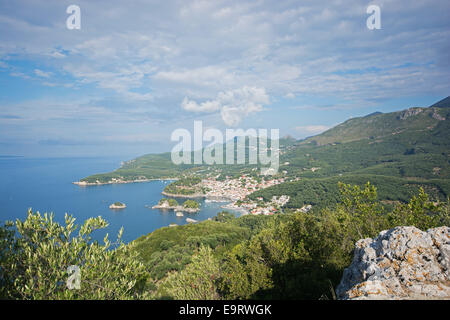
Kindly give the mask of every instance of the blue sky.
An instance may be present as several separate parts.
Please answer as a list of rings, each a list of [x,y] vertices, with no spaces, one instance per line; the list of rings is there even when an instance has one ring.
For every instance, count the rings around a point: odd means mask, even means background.
[[[0,0],[0,155],[51,156],[118,156],[129,158],[147,153],[169,151],[175,143],[170,141],[170,133],[177,128],[192,129],[194,120],[203,120],[203,127],[214,127],[223,130],[230,127],[280,129],[280,134],[301,138],[319,133],[351,117],[362,116],[376,111],[389,112],[415,106],[428,106],[450,94],[450,1],[361,1],[357,0],[313,1],[99,1],[57,0],[15,1]],[[381,7],[381,30],[369,30],[366,26],[366,9],[371,3]],[[72,3],[81,8],[81,30],[70,30],[66,28],[67,8]]]

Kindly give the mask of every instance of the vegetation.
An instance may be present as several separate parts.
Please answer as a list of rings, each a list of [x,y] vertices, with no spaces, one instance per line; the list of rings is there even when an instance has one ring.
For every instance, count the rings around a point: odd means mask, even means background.
[[[76,228],[72,217],[66,216],[66,227],[55,223],[52,216],[30,213],[24,222],[8,223],[0,229],[0,298],[21,299],[131,299],[147,298],[168,299],[331,299],[345,267],[350,264],[355,242],[363,238],[376,236],[380,231],[403,225],[415,226],[423,230],[450,224],[450,139],[450,97],[428,108],[406,110],[387,114],[376,113],[365,117],[351,119],[323,134],[300,141],[289,138],[280,140],[280,175],[290,181],[256,192],[248,197],[253,200],[260,197],[269,202],[273,196],[290,195],[284,214],[269,216],[245,216],[238,218],[224,211],[210,221],[174,227],[161,228],[126,245],[112,246],[106,237],[103,245],[90,241],[90,233],[107,225],[100,217],[87,220],[76,237],[72,235]],[[158,155],[147,155],[127,162],[119,169],[111,173],[95,175],[82,180],[106,182],[112,179],[132,180],[146,178],[183,177],[165,187],[165,193],[191,195],[205,193],[199,183],[206,175],[223,179],[248,174],[258,179],[258,165],[211,166],[191,165],[174,166],[169,153]],[[81,289],[71,291],[66,287],[67,267],[77,265],[81,271]],[[307,213],[294,210],[310,203],[315,209]],[[171,204],[179,205],[175,199],[161,199]],[[183,205],[196,206],[188,200]]]
[[[181,165],[177,166],[172,163],[170,153],[164,153],[160,154],[148,154],[129,161],[124,162],[120,168],[112,172],[92,175],[80,180],[85,182],[94,183],[98,181],[102,183],[110,182],[113,179],[121,179],[125,181],[130,181],[142,179],[151,179],[174,178],[180,175],[183,171],[192,167],[191,165]]]
[[[305,204],[313,204],[322,208],[336,205],[339,201],[338,181],[353,184],[362,184],[370,180],[379,187],[379,198],[391,206],[395,202],[406,202],[420,186],[434,199],[445,200],[450,194],[450,139],[450,96],[427,108],[416,108],[384,114],[378,112],[362,117],[351,119],[319,135],[298,141],[289,137],[280,139],[280,175],[290,182],[256,193],[253,198],[260,196],[268,198],[272,192],[276,195],[288,194],[291,198],[287,208],[300,208]],[[248,174],[259,180],[260,165],[188,165],[174,166],[170,160],[170,153],[156,155],[147,155],[127,162],[119,169],[109,174],[91,176],[82,180],[91,181],[103,181],[121,177],[125,180],[140,177],[152,178],[172,176],[182,178],[166,187],[165,191],[170,194],[188,195],[205,194],[204,190],[198,184],[203,177],[216,177],[221,180],[227,177],[237,178],[243,174]],[[246,159],[250,149],[246,143]]]
[[[164,205],[162,204],[166,203],[171,207],[175,207],[179,206],[179,204],[177,200],[172,198],[163,198],[161,199],[160,199],[158,203],[160,205]]]
[[[422,188],[406,204],[398,203],[393,209],[389,209],[378,200],[377,191],[374,185],[368,183],[362,187],[340,183],[336,186],[340,193],[340,203],[332,208],[324,208],[311,213],[298,212],[271,216],[245,216],[238,218],[227,212],[221,212],[211,221],[206,221],[198,224],[158,230],[147,236],[135,241],[134,246],[144,264],[155,271],[163,263],[168,266],[167,261],[162,262],[165,256],[179,254],[179,265],[162,268],[156,281],[152,282],[151,296],[156,298],[193,299],[211,298],[230,299],[308,299],[333,298],[334,289],[338,284],[342,276],[343,269],[350,264],[355,242],[363,238],[376,236],[380,231],[401,225],[413,225],[424,230],[450,223],[449,201],[434,203]],[[211,235],[219,233],[223,236],[229,231],[236,235],[228,243],[218,244]],[[202,269],[207,270],[208,277],[201,273]],[[212,248],[207,253],[203,247]],[[209,269],[202,263],[208,261]],[[181,253],[187,253],[183,260]]]
[[[91,241],[91,233],[98,229],[105,228],[108,224],[100,217],[88,219],[80,228],[77,235],[73,235],[77,228],[74,218],[66,214],[64,227],[53,220],[53,215],[34,213],[30,210],[25,221],[16,220],[15,226],[10,222],[0,229],[0,298],[17,299],[138,299],[147,297],[144,285],[148,275],[143,264],[136,259],[136,254],[131,251],[129,247],[120,242],[122,231],[120,231],[116,244],[112,244],[106,235],[103,244]],[[73,269],[78,269],[81,278],[79,289],[69,289],[67,285],[70,278],[68,269],[71,265]],[[12,226],[16,227],[18,235],[13,231]]]
[[[226,211],[221,211],[223,212],[219,212],[212,220],[214,221],[223,222],[228,222],[234,219],[235,218],[234,214],[230,213]]]
[[[169,194],[180,195],[187,195],[202,194],[204,193],[201,188],[197,185],[201,182],[201,178],[195,177],[190,177],[188,178],[183,178],[171,183],[165,187],[164,192]]]
[[[117,206],[125,206],[124,203],[118,202],[116,202],[112,205]]]
[[[220,274],[219,262],[214,256],[211,248],[203,246],[201,246],[197,253],[192,258],[192,262],[185,269],[178,273],[176,272],[169,274],[167,278],[162,282],[157,298],[164,298],[190,300],[212,300],[219,299],[220,295],[217,291],[215,284],[216,277]]]
[[[199,209],[199,203],[197,201],[193,200],[187,200],[183,203],[183,207],[186,208],[195,209]]]
[[[151,276],[155,281],[164,278],[169,272],[182,270],[186,264],[190,263],[193,253],[202,245],[215,249],[217,252],[226,250],[246,239],[250,238],[250,231],[243,226],[239,226],[231,224],[224,224],[211,221],[205,221],[201,223],[178,226],[175,228],[169,227],[158,229],[146,236],[141,237],[134,241],[131,245],[134,251],[138,253],[141,260],[148,268]]]
[[[361,186],[339,183],[340,201],[337,206],[307,213],[299,212],[267,216],[245,216],[237,218],[226,212],[221,212],[213,220],[189,225],[161,228],[126,245],[118,243],[116,248],[105,237],[104,246],[91,241],[89,234],[95,230],[106,226],[106,222],[99,217],[90,219],[81,227],[78,236],[71,236],[75,229],[73,218],[66,216],[66,227],[55,223],[52,216],[29,213],[26,221],[16,221],[17,236],[9,223],[0,229],[0,266],[1,298],[36,299],[256,299],[333,299],[333,289],[338,285],[344,268],[350,264],[355,242],[361,238],[374,237],[381,231],[400,225],[413,225],[424,230],[450,223],[450,200],[435,203],[422,188],[406,203],[399,203],[392,209],[387,208],[377,199],[377,189],[370,183]],[[81,289],[71,291],[66,287],[67,269],[70,265],[77,265],[81,271]]]
[[[338,182],[343,182],[349,184],[362,185],[369,181],[377,185],[379,191],[378,196],[384,205],[392,206],[393,203],[405,203],[414,195],[419,187],[421,187],[436,200],[444,201],[450,194],[450,184],[449,180],[439,179],[426,180],[420,179],[407,179],[403,178],[374,175],[345,175],[347,176],[320,178],[304,178],[297,181],[284,183],[260,190],[249,195],[248,199],[255,201],[261,196],[265,201],[270,201],[273,196],[287,195],[291,197],[285,208],[300,208],[307,204],[311,204],[314,208],[319,209],[327,207],[335,207],[341,200],[341,194],[338,186]]]

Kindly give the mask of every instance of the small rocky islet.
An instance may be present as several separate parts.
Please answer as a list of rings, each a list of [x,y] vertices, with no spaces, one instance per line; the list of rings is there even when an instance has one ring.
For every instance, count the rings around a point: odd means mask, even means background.
[[[164,209],[173,210],[178,213],[186,212],[189,213],[196,213],[200,211],[199,203],[194,200],[187,200],[181,205],[174,199],[170,199],[164,198],[159,201],[157,205],[153,206],[152,209]]]
[[[122,209],[126,208],[126,204],[121,202],[116,202],[112,204],[108,207],[111,209]]]

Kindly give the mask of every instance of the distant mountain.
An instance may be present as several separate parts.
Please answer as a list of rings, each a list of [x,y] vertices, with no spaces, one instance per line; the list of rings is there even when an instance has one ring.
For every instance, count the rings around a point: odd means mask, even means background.
[[[281,160],[290,164],[279,168],[291,176],[300,177],[298,181],[285,183],[256,193],[254,197],[262,196],[264,198],[286,194],[292,196],[288,206],[297,207],[305,203],[317,205],[335,202],[339,194],[337,190],[337,181],[361,185],[368,181],[374,182],[379,189],[381,198],[385,200],[404,201],[417,192],[418,187],[422,187],[435,198],[446,200],[450,195],[450,110],[449,105],[450,99],[447,98],[427,108],[413,108],[385,114],[379,113],[349,120],[321,134],[298,142],[292,150],[283,155]]]
[[[368,181],[374,181],[383,189],[381,193],[387,200],[403,200],[420,186],[436,197],[443,199],[450,195],[450,98],[446,98],[428,107],[416,107],[396,112],[386,113],[376,112],[366,116],[350,119],[318,135],[302,140],[296,140],[291,137],[280,138],[280,166],[279,175],[299,181],[285,183],[281,186],[265,190],[265,196],[289,190],[292,197],[291,204],[308,203],[319,203],[322,199],[319,194],[331,195],[336,193],[335,186],[338,180],[361,184]],[[176,166],[171,162],[170,153],[154,155],[146,155],[124,163],[121,168],[109,173],[94,175],[81,180],[91,183],[117,182],[146,179],[173,178],[187,174],[204,175],[209,174],[227,176],[238,176],[244,173],[256,174],[255,165],[219,165],[215,166],[193,165]],[[315,201],[303,196],[307,194],[314,196]]]
[[[366,117],[374,116],[375,115],[382,114],[382,112],[377,111],[375,112],[374,112],[365,116]]]
[[[450,97],[448,97],[427,108],[422,108],[416,107],[396,112],[386,113],[376,112],[366,116],[350,119],[328,130],[323,133],[309,138],[303,141],[304,144],[311,143],[322,145],[334,143],[342,143],[367,139],[383,139],[387,137],[401,133],[406,133],[421,132],[424,130],[430,134],[434,134],[436,130],[440,130],[443,126],[448,127],[450,112],[447,108],[450,108]]]
[[[438,102],[432,105],[431,107],[446,108],[450,108],[450,96],[446,98],[445,98]]]

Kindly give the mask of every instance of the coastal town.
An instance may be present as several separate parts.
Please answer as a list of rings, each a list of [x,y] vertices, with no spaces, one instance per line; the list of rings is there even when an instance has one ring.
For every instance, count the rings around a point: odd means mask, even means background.
[[[206,201],[231,201],[231,203],[222,206],[222,208],[240,212],[243,214],[261,215],[272,215],[281,211],[281,209],[289,200],[289,196],[283,195],[279,197],[274,196],[270,202],[263,202],[263,198],[257,198],[257,201],[248,200],[247,196],[259,190],[273,186],[285,182],[285,178],[278,178],[270,179],[266,177],[257,179],[251,175],[244,174],[238,178],[234,178],[227,177],[223,180],[219,180],[215,178],[203,179],[201,183],[205,190]]]
[[[283,207],[289,202],[290,198],[288,195],[273,196],[270,200],[259,197],[252,200],[248,196],[257,191],[289,181],[296,181],[298,178],[287,180],[285,176],[272,177],[267,175],[263,176],[256,176],[248,174],[243,174],[237,177],[226,176],[220,179],[220,174],[217,175],[199,178],[194,178],[190,176],[180,179],[171,178],[162,180],[171,180],[179,183],[172,183],[168,185],[170,187],[163,190],[162,195],[172,198],[199,199],[204,198],[206,203],[211,202],[227,202],[220,207],[226,210],[237,212],[243,215],[251,214],[254,215],[270,215],[283,212]],[[179,204],[171,205],[165,201],[151,207],[153,209],[170,209],[175,211],[181,217],[182,211],[194,213],[200,210],[198,207],[194,208],[188,208]],[[140,177],[136,180],[128,181],[120,177],[104,183],[97,181],[90,183],[83,181],[73,183],[82,186],[105,184],[114,184],[138,182],[147,182],[153,180]],[[312,209],[311,205],[304,206],[296,211],[307,212]],[[120,207],[111,205],[110,209],[117,209]],[[183,183],[183,179],[190,183]],[[168,193],[168,189],[173,191]],[[196,179],[195,183],[191,182]]]

